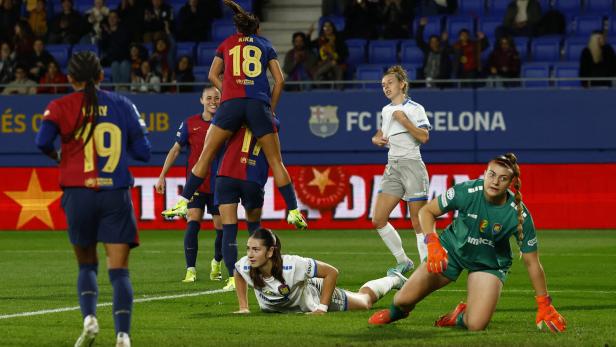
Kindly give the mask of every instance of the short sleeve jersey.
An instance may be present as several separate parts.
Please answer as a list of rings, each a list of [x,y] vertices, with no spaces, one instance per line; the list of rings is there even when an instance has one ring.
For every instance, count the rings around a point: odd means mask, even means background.
[[[308,280],[315,277],[317,273],[317,264],[315,260],[294,255],[282,255],[283,261],[283,276],[285,283],[284,285],[272,276],[272,277],[264,279],[265,287],[258,289],[254,289],[257,300],[261,309],[267,312],[310,312],[314,310],[319,303],[305,288],[308,284]],[[250,264],[246,255],[235,264],[235,271],[240,274],[250,287],[255,287],[249,275],[250,268]]]
[[[141,118],[135,105],[125,97],[115,93],[104,91],[97,91],[99,119],[88,142],[83,144],[88,132],[84,131],[81,137],[79,129],[72,137],[75,128],[84,118],[84,114],[92,114],[90,109],[87,113],[82,107],[84,93],[80,92],[71,93],[53,101],[47,107],[43,116],[43,121],[49,121],[55,124],[61,137],[62,160],[60,166],[60,186],[65,187],[83,187],[104,190],[110,190],[131,187],[134,181],[128,167],[128,158],[136,149],[135,145],[140,143],[145,145],[145,149],[149,152],[149,145],[145,123]]]
[[[458,210],[458,214],[451,225],[444,230],[440,237],[443,244],[448,251],[453,253],[462,266],[472,271],[476,271],[488,269],[508,269],[512,263],[512,253],[509,240],[512,236],[517,240],[518,236],[517,229],[517,208],[514,201],[514,195],[509,190],[507,202],[502,205],[493,205],[486,201],[483,192],[483,179],[477,179],[458,184],[450,188],[443,194],[437,198],[440,210],[445,212]],[[523,241],[519,243],[521,252],[526,253],[537,251],[537,241],[535,228],[531,215],[522,203],[523,213]]]
[[[388,146],[389,148],[388,157],[392,159],[414,159],[421,160],[420,147],[420,142],[412,136],[404,126],[399,122],[395,120],[393,116],[395,111],[402,111],[406,116],[415,126],[429,130],[432,128],[426,114],[423,106],[407,98],[403,103],[397,105],[389,104],[382,108],[382,118],[381,129],[384,137],[388,139]]]
[[[222,91],[221,104],[227,100],[237,98],[249,98],[261,100],[269,105],[271,96],[270,88],[267,73],[268,64],[270,60],[277,59],[277,55],[270,41],[263,37],[256,35],[251,35],[247,36],[237,33],[224,40],[218,47],[216,51],[216,56],[223,59],[225,68],[224,70]]]
[[[190,172],[190,171],[197,162],[204,146],[205,136],[212,122],[204,120],[201,114],[196,114],[185,119],[180,125],[176,135],[176,141],[180,146],[184,147],[188,146],[189,154],[187,164],[187,178]],[[216,159],[212,164],[212,170],[210,170],[210,174],[204,181],[198,189],[199,192],[206,193],[212,193],[212,187],[213,177],[215,177],[217,165]]]

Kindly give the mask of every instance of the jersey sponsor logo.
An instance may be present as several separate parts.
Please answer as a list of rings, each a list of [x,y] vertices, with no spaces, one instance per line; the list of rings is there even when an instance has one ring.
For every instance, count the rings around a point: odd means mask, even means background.
[[[483,186],[476,186],[478,187],[470,188],[468,189],[468,193],[474,193],[478,191],[482,191],[483,190]]]
[[[339,120],[337,114],[338,106],[328,105],[325,106],[319,105],[310,106],[311,115],[309,119],[309,129],[313,135],[324,138],[334,135],[337,131],[339,127]]]
[[[284,265],[283,268],[283,270],[288,271],[293,269],[293,266],[291,265]]]
[[[297,193],[302,202],[311,207],[320,210],[326,210],[336,207],[344,198],[347,195],[349,187],[349,180],[347,175],[341,167],[328,167],[323,170],[315,167],[308,168],[302,167],[299,172],[297,180]]]
[[[485,230],[488,226],[489,225],[489,221],[485,219],[483,219],[480,224],[479,226],[479,230],[481,233],[485,232]]]
[[[494,247],[494,242],[491,240],[483,238],[476,238],[469,236],[468,235],[467,242],[469,244],[471,244],[476,246],[481,245],[487,245],[493,247]]]
[[[527,245],[531,247],[537,244],[537,239],[535,236],[534,238],[529,240],[527,243]]]
[[[492,230],[492,234],[495,235],[499,233],[502,229],[502,225],[498,223],[496,223],[495,225],[494,223]]]
[[[479,217],[475,214],[467,213],[467,216],[474,219],[476,219]]]

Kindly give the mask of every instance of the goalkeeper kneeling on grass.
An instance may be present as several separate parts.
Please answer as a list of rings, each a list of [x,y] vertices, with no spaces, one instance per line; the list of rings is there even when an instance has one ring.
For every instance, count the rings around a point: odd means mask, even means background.
[[[390,309],[382,310],[369,317],[369,324],[388,324],[407,317],[418,302],[431,293],[456,280],[464,269],[468,270],[467,302],[458,304],[453,311],[439,318],[434,325],[439,327],[456,326],[475,331],[485,329],[494,313],[506,277],[512,263],[512,253],[509,241],[510,236],[515,235],[533,287],[538,308],[536,319],[537,328],[542,329],[545,325],[551,332],[563,332],[566,328],[566,320],[555,309],[548,294],[544,272],[538,257],[535,229],[530,213],[522,202],[520,172],[516,156],[509,153],[498,157],[489,162],[483,179],[472,180],[456,185],[421,209],[419,215],[422,230],[426,233],[425,239],[428,249],[428,260],[415,271],[395,297]],[[435,231],[435,221],[437,217],[451,211],[459,212],[453,222],[439,236]],[[512,185],[515,193],[509,190]]]

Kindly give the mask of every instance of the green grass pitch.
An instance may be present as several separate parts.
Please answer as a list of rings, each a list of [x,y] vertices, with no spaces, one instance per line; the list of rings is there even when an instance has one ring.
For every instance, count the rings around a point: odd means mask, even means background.
[[[329,313],[323,316],[268,314],[259,313],[252,290],[249,296],[252,313],[246,316],[232,314],[237,308],[235,292],[210,292],[222,288],[223,283],[209,281],[209,262],[212,256],[213,232],[200,233],[200,251],[197,265],[199,280],[193,284],[181,284],[184,273],[183,233],[170,231],[141,231],[142,245],[131,254],[131,275],[136,300],[152,299],[134,303],[132,337],[134,346],[400,346],[423,345],[446,346],[521,346],[616,346],[616,230],[547,230],[539,232],[540,257],[547,275],[549,289],[557,309],[568,319],[568,331],[559,335],[537,331],[534,322],[536,310],[531,287],[522,261],[516,258],[492,322],[485,332],[471,333],[458,329],[440,329],[432,326],[433,321],[465,297],[466,274],[457,282],[426,298],[407,319],[388,326],[369,327],[366,320],[375,309],[389,307],[393,294],[380,300],[370,312]],[[77,307],[76,284],[77,269],[65,232],[0,232],[0,346],[71,346],[81,331],[81,318],[78,309],[27,316],[11,316],[19,313]],[[283,243],[283,253],[312,257],[336,266],[340,271],[338,286],[355,291],[366,281],[382,276],[394,260],[374,231],[278,231]],[[95,345],[109,346],[115,343],[110,305],[97,308],[101,330]],[[111,295],[104,257],[101,253],[99,273],[100,304],[110,303]],[[406,230],[402,234],[406,250],[413,259],[417,258],[414,237]],[[245,232],[239,232],[240,256],[244,253]]]

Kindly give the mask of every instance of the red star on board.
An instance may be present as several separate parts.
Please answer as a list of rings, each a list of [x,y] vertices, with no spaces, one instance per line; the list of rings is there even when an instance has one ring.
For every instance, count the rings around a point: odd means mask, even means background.
[[[33,170],[27,189],[24,191],[5,191],[4,193],[21,206],[21,210],[19,216],[17,226],[17,230],[35,217],[52,229],[54,228],[53,220],[49,211],[49,206],[53,203],[62,195],[62,191],[43,191],[40,184],[36,171]]]

